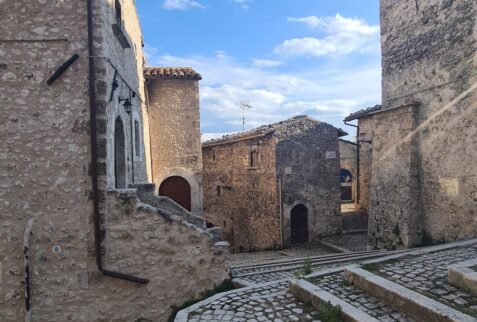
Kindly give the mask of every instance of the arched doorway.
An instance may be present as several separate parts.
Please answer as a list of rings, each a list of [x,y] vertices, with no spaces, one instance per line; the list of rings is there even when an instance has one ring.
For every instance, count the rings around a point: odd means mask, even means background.
[[[352,189],[352,175],[350,171],[346,169],[341,169],[340,171],[341,191],[341,200],[344,201],[351,201],[353,200]]]
[[[163,181],[160,186],[159,191],[159,196],[166,196],[173,200],[187,210],[191,212],[191,188],[188,182],[183,178],[179,176],[171,176]]]
[[[291,211],[291,243],[293,244],[304,243],[308,242],[308,211],[307,207],[302,204],[297,204]]]
[[[118,189],[122,189],[126,188],[126,169],[125,146],[125,136],[123,124],[120,118],[121,117],[117,117],[115,122],[114,143],[115,170],[115,187]]]

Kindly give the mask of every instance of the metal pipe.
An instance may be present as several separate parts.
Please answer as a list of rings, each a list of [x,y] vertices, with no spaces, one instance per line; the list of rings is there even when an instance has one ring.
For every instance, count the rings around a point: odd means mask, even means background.
[[[93,205],[94,227],[94,235],[96,259],[96,263],[99,271],[104,275],[122,279],[142,284],[147,284],[149,280],[125,274],[104,270],[102,264],[101,236],[100,225],[99,202],[98,175],[97,164],[98,160],[97,153],[97,135],[96,112],[96,99],[95,76],[95,71],[93,35],[93,15],[92,0],[87,0],[88,43],[89,67],[88,71],[89,75],[89,93],[90,115],[90,130],[91,152],[91,163],[92,193]]]
[[[27,223],[24,234],[23,246],[24,254],[24,278],[25,286],[24,284],[25,296],[25,301],[26,309],[25,318],[25,322],[31,322],[31,298],[30,275],[30,238],[33,225],[34,221],[34,218],[30,218]]]

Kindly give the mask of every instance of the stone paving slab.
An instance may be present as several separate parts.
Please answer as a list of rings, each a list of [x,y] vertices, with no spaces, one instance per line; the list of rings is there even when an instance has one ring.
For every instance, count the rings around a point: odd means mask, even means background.
[[[474,246],[463,246],[450,249],[403,257],[388,261],[371,263],[363,266],[363,268],[401,285],[424,295],[473,317],[477,318],[477,297],[468,292],[464,291],[449,283],[447,279],[447,267],[453,264],[464,261],[477,258],[477,248]]]

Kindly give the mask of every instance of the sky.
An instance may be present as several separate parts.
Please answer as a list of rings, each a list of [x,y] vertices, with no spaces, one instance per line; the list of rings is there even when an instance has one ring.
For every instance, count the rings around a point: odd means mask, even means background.
[[[343,129],[351,134],[346,139],[354,140],[354,128],[344,125],[342,120],[351,112],[381,103],[381,86],[379,8],[379,0],[141,0],[136,0],[144,37],[146,58],[148,66],[178,66],[191,67],[201,74],[200,88],[201,128],[203,140],[242,131],[242,117],[241,102],[247,102],[251,107],[245,111],[245,130],[304,114]]]

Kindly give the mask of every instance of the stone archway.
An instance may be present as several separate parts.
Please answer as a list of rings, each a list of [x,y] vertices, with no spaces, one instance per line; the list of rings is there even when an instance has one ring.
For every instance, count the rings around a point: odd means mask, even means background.
[[[308,242],[308,208],[302,204],[298,204],[292,208],[290,216],[291,222],[291,244],[297,244],[304,243]]]
[[[191,187],[187,180],[179,176],[172,176],[165,179],[161,184],[159,188],[159,195],[168,197],[174,201],[185,209],[191,212]]]
[[[115,121],[114,144],[114,149],[115,171],[115,189],[126,189],[126,163],[125,140],[125,136],[123,123],[120,117],[118,116]]]

